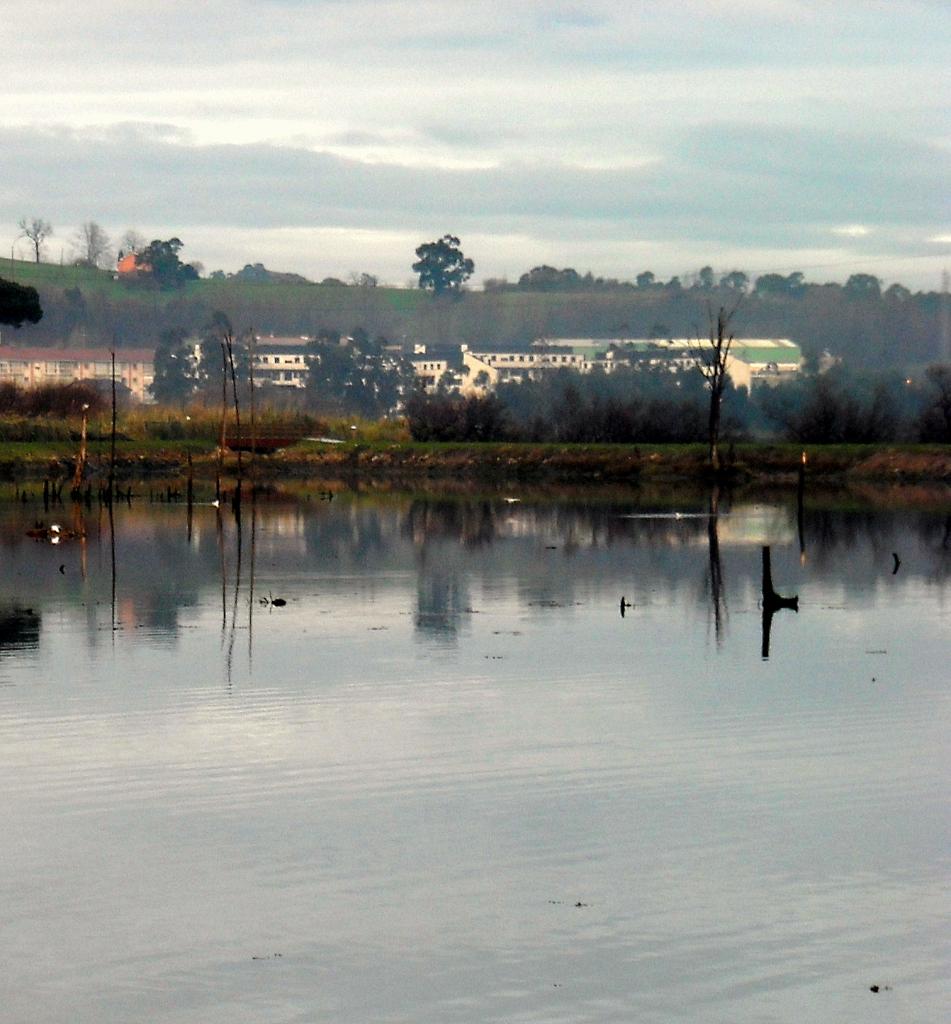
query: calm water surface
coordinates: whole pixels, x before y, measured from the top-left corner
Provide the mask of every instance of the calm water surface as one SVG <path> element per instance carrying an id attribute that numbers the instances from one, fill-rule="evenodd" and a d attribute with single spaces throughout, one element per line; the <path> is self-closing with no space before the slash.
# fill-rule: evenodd
<path id="1" fill-rule="evenodd" d="M 327 1022 L 924 1022 L 948 1020 L 948 691 L 951 642 L 951 520 L 946 509 L 807 508 L 798 531 L 795 503 L 723 502 L 715 525 L 697 502 L 414 499 L 340 494 L 331 502 L 264 502 L 237 525 L 208 506 L 196 508 L 189 534 L 184 507 L 142 504 L 115 510 L 115 588 L 109 521 L 95 510 L 85 517 L 86 540 L 49 545 L 25 537 L 39 510 L 33 505 L 0 508 L 0 809 L 3 825 L 0 1022 L 322 1023 Z M 765 658 L 760 591 L 761 545 L 771 545 L 775 587 L 801 603 L 774 616 Z"/>

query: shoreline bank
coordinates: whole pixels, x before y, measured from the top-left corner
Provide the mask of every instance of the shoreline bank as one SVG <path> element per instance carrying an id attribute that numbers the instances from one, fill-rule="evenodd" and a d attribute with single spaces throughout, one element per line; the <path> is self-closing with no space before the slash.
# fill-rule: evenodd
<path id="1" fill-rule="evenodd" d="M 245 476 L 253 463 L 255 477 L 261 481 L 328 477 L 395 477 L 411 479 L 454 479 L 610 483 L 656 480 L 711 482 L 705 445 L 604 445 L 505 443 L 462 444 L 446 443 L 349 443 L 333 445 L 307 441 L 268 455 L 242 456 Z M 807 479 L 826 482 L 951 483 L 951 445 L 811 445 L 750 443 L 724 447 L 724 480 L 736 482 L 795 483 L 802 455 L 805 451 Z M 190 454 L 196 479 L 214 478 L 218 458 L 214 446 L 202 441 L 121 441 L 117 443 L 116 478 L 184 476 Z M 63 479 L 73 474 L 76 447 L 67 441 L 7 442 L 0 445 L 0 478 L 7 480 Z M 104 478 L 108 473 L 109 447 L 102 442 L 90 445 L 87 478 Z M 222 470 L 229 478 L 237 472 L 237 454 L 227 452 Z"/>

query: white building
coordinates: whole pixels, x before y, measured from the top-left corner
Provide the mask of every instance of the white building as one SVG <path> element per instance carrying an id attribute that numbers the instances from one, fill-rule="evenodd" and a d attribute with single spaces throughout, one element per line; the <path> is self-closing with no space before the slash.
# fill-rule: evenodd
<path id="1" fill-rule="evenodd" d="M 411 361 L 415 378 L 423 389 L 428 392 L 435 392 L 441 378 L 450 368 L 448 360 L 414 356 Z"/>
<path id="2" fill-rule="evenodd" d="M 538 379 L 545 374 L 565 368 L 587 374 L 598 368 L 607 374 L 633 362 L 655 366 L 665 366 L 672 370 L 693 367 L 705 344 L 702 340 L 681 338 L 670 340 L 589 339 L 547 339 L 535 342 L 529 351 L 463 351 L 464 372 L 460 390 L 466 394 L 485 393 L 504 383 Z M 801 372 L 802 358 L 799 347 L 787 339 L 734 339 L 727 360 L 727 371 L 736 386 L 750 388 L 765 383 L 775 383 Z"/>
<path id="3" fill-rule="evenodd" d="M 306 387 L 308 368 L 307 357 L 308 345 L 312 339 L 305 336 L 294 337 L 256 336 L 254 352 L 254 372 L 256 383 L 266 382 L 275 387 L 301 389 Z"/>
<path id="4" fill-rule="evenodd" d="M 462 358 L 468 350 L 467 344 L 447 345 L 443 344 L 431 345 L 416 342 L 413 347 L 413 354 L 408 357 L 418 385 L 428 393 L 435 392 L 446 373 L 452 374 L 453 388 L 462 385 L 460 370 L 463 364 Z"/>
<path id="5" fill-rule="evenodd" d="M 112 358 L 110 350 L 101 348 L 68 348 L 20 347 L 1 345 L 0 350 L 0 381 L 11 382 L 25 388 L 31 388 L 44 384 L 66 384 L 76 381 L 112 382 Z M 148 401 L 152 398 L 148 389 L 154 379 L 154 353 L 151 349 L 123 348 L 115 350 L 115 374 L 117 383 L 125 386 L 137 401 Z"/>

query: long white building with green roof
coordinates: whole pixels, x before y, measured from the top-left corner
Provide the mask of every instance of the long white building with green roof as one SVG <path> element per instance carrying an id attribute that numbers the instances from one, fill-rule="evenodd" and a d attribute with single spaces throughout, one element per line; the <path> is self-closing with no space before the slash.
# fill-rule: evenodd
<path id="1" fill-rule="evenodd" d="M 696 353 L 702 349 L 704 342 L 688 338 L 669 339 L 542 339 L 534 342 L 528 351 L 463 351 L 464 372 L 462 390 L 466 392 L 492 391 L 499 383 L 535 379 L 561 368 L 588 374 L 597 368 L 608 373 L 633 362 L 655 366 L 668 366 L 671 370 L 696 365 Z M 751 389 L 758 386 L 774 384 L 793 377 L 801 372 L 802 356 L 799 346 L 787 339 L 746 339 L 734 338 L 727 363 L 728 372 L 735 386 Z"/>

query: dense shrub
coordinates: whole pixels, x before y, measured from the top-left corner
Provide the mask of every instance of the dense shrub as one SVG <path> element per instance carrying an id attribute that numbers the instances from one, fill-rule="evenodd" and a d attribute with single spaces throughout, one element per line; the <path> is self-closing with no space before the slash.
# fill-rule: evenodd
<path id="1" fill-rule="evenodd" d="M 926 372 L 926 388 L 923 397 L 923 407 L 918 417 L 917 426 L 919 439 L 926 442 L 951 443 L 951 365 L 936 365 L 928 368 Z"/>
<path id="2" fill-rule="evenodd" d="M 915 395 L 906 385 L 904 379 L 893 376 L 855 376 L 837 368 L 827 373 L 770 388 L 762 388 L 757 395 L 757 403 L 784 439 L 808 443 L 864 443 L 891 442 L 911 437 L 915 411 Z"/>
<path id="3" fill-rule="evenodd" d="M 623 367 L 610 374 L 597 373 L 581 376 L 566 370 L 541 380 L 500 386 L 498 394 L 510 417 L 514 434 L 524 440 L 576 443 L 653 443 L 701 441 L 706 437 L 709 398 L 701 376 L 693 369 L 676 372 L 650 367 Z M 725 403 L 724 436 L 735 437 L 745 431 L 745 398 L 731 388 Z"/>
<path id="4" fill-rule="evenodd" d="M 701 376 L 693 370 L 673 374 L 666 370 L 622 368 L 611 374 L 580 375 L 568 370 L 541 379 L 501 385 L 496 394 L 483 398 L 442 395 L 415 395 L 407 404 L 406 413 L 412 436 L 418 440 L 455 441 L 508 440 L 566 443 L 694 442 L 706 439 L 709 399 Z M 724 437 L 729 440 L 744 435 L 747 412 L 745 394 L 731 389 L 725 406 Z"/>
<path id="5" fill-rule="evenodd" d="M 512 435 L 505 409 L 498 398 L 491 395 L 484 398 L 436 394 L 427 395 L 416 393 L 407 402 L 405 413 L 412 438 L 418 441 L 445 441 L 462 442 L 499 441 L 509 439 Z"/>
<path id="6" fill-rule="evenodd" d="M 73 434 L 67 421 L 56 417 L 29 417 L 7 415 L 0 416 L 0 442 L 55 442 L 72 440 Z"/>
<path id="7" fill-rule="evenodd" d="M 10 382 L 0 383 L 0 415 L 34 417 L 73 417 L 81 415 L 85 405 L 91 418 L 107 408 L 107 403 L 100 391 L 89 382 L 75 381 L 68 384 L 45 384 L 32 388 L 22 388 Z"/>
<path id="8" fill-rule="evenodd" d="M 416 396 L 406 408 L 410 429 L 416 439 L 464 441 L 504 439 L 560 443 L 686 443 L 707 441 L 709 393 L 699 372 L 688 368 L 672 372 L 665 368 L 634 366 L 585 376 L 566 369 L 539 379 L 502 384 L 492 398 L 478 399 L 455 396 Z M 746 390 L 727 386 L 722 407 L 721 441 L 774 438 L 812 444 L 835 443 L 889 443 L 899 441 L 951 442 L 951 367 L 931 367 L 923 387 L 899 374 L 854 374 L 838 366 L 830 371 L 774 386 L 760 385 L 750 397 Z"/>

